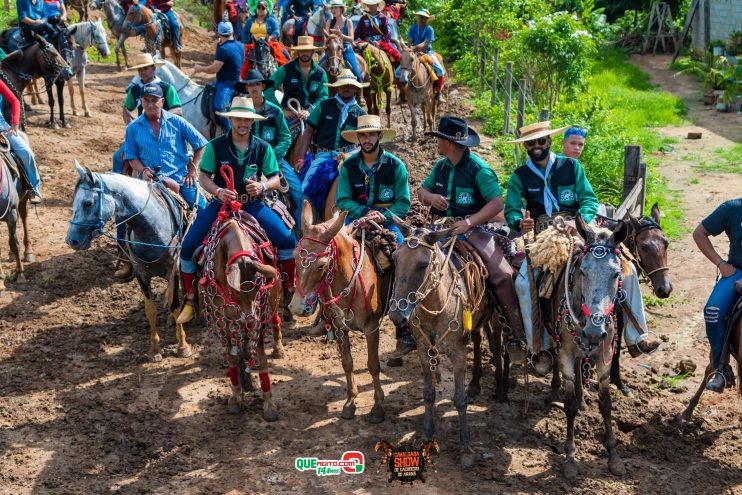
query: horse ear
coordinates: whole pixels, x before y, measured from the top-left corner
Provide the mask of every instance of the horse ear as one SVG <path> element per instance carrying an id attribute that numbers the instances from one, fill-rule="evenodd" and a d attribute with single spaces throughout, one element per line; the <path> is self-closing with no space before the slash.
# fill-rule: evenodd
<path id="1" fill-rule="evenodd" d="M 410 235 L 410 226 L 401 218 L 392 213 L 391 212 L 392 219 L 394 223 L 400 230 L 400 231 L 405 238 Z"/>
<path id="2" fill-rule="evenodd" d="M 226 271 L 227 285 L 235 291 L 241 291 L 241 279 L 242 275 L 240 267 L 240 261 L 238 260 L 231 265 L 229 267 Z"/>
<path id="3" fill-rule="evenodd" d="M 68 31 L 69 35 L 74 35 L 77 30 L 78 26 L 73 26 L 72 28 L 68 28 Z"/>
<path id="4" fill-rule="evenodd" d="M 447 229 L 436 231 L 426 233 L 423 239 L 427 244 L 433 245 L 444 238 L 448 237 L 456 229 L 453 227 Z"/>
<path id="5" fill-rule="evenodd" d="M 612 236 L 614 241 L 615 245 L 619 245 L 627 238 L 628 234 L 628 226 L 626 222 L 620 219 L 615 227 L 614 227 Z"/>
<path id="6" fill-rule="evenodd" d="M 661 216 L 661 212 L 658 203 L 654 203 L 651 209 L 651 218 L 656 222 L 659 227 L 660 224 Z"/>
<path id="7" fill-rule="evenodd" d="M 576 228 L 579 235 L 589 244 L 593 241 L 594 237 L 594 233 L 584 220 L 581 214 L 578 213 L 575 219 L 576 224 Z"/>
<path id="8" fill-rule="evenodd" d="M 630 224 L 630 225 L 634 230 L 638 230 L 639 226 L 640 228 L 640 223 L 638 219 L 632 214 L 628 212 L 628 216 Z"/>
<path id="9" fill-rule="evenodd" d="M 303 202 L 303 208 L 301 217 L 302 231 L 304 233 L 308 232 L 309 227 L 314 224 L 313 212 L 312 207 L 308 200 L 304 199 Z"/>
<path id="10" fill-rule="evenodd" d="M 330 221 L 326 222 L 327 228 L 326 230 L 320 233 L 320 238 L 325 241 L 328 241 L 335 237 L 335 236 L 345 224 L 346 219 L 349 211 L 343 211 L 334 216 Z"/>
<path id="11" fill-rule="evenodd" d="M 92 183 L 93 181 L 92 173 L 90 169 L 86 167 L 82 167 L 75 158 L 74 163 L 75 169 L 80 177 L 81 181 L 87 181 Z"/>

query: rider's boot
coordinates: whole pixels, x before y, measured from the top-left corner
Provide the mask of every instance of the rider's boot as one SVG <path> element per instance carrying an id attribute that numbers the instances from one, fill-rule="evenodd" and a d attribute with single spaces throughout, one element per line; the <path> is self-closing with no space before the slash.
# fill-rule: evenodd
<path id="1" fill-rule="evenodd" d="M 186 297 L 186 301 L 176 321 L 179 324 L 184 324 L 194 319 L 196 310 L 194 303 L 196 288 L 195 284 L 197 279 L 197 273 L 191 273 L 181 272 Z"/>
<path id="2" fill-rule="evenodd" d="M 132 278 L 133 272 L 133 268 L 131 262 L 128 260 L 119 259 L 119 261 L 117 265 L 117 269 L 114 274 L 114 277 L 121 280 L 128 280 Z"/>
<path id="3" fill-rule="evenodd" d="M 34 190 L 30 190 L 28 195 L 30 203 L 35 205 L 41 203 L 42 199 L 41 195 L 35 191 Z"/>
<path id="4" fill-rule="evenodd" d="M 396 329 L 397 339 L 397 345 L 393 356 L 388 359 L 387 366 L 392 367 L 398 367 L 402 366 L 402 356 L 410 353 L 417 349 L 416 341 L 409 326 L 404 326 L 406 327 Z"/>
<path id="5" fill-rule="evenodd" d="M 652 336 L 645 334 L 647 336 L 641 340 L 636 344 L 627 345 L 627 349 L 631 357 L 635 358 L 643 354 L 647 354 L 652 352 L 656 350 L 660 345 L 660 341 Z"/>
<path id="6" fill-rule="evenodd" d="M 716 370 L 713 374 L 711 378 L 706 385 L 706 389 L 718 393 L 722 393 L 724 389 L 726 384 L 726 380 L 724 372 L 721 370 Z"/>
<path id="7" fill-rule="evenodd" d="M 436 86 L 435 95 L 436 99 L 439 103 L 443 103 L 446 101 L 445 97 L 443 94 L 443 92 L 444 76 L 439 76 L 437 81 L 436 82 Z"/>

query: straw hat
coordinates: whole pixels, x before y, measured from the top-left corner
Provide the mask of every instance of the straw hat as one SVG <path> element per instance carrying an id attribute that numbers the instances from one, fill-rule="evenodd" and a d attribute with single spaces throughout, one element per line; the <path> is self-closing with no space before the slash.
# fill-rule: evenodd
<path id="1" fill-rule="evenodd" d="M 328 5 L 330 8 L 337 7 L 342 7 L 345 11 L 346 7 L 346 4 L 345 6 L 344 0 L 331 0 Z"/>
<path id="2" fill-rule="evenodd" d="M 252 100 L 250 98 L 240 97 L 235 97 L 232 101 L 229 110 L 226 112 L 215 112 L 219 117 L 234 118 L 239 118 L 252 119 L 256 121 L 261 121 L 266 119 L 266 118 L 256 113 Z"/>
<path id="3" fill-rule="evenodd" d="M 310 36 L 298 36 L 298 45 L 288 48 L 292 51 L 317 51 L 324 50 L 324 46 L 315 46 L 313 38 Z"/>
<path id="4" fill-rule="evenodd" d="M 353 86 L 359 89 L 369 86 L 369 83 L 359 83 L 355 76 L 351 70 L 346 68 L 347 69 L 341 69 L 336 81 L 333 83 L 326 83 L 327 87 L 336 88 L 343 86 Z"/>
<path id="5" fill-rule="evenodd" d="M 428 10 L 423 8 L 415 12 L 414 15 L 426 18 L 429 20 L 434 20 L 436 16 L 431 15 Z"/>
<path id="6" fill-rule="evenodd" d="M 357 126 L 355 130 L 342 131 L 341 134 L 344 140 L 354 143 L 358 143 L 358 134 L 360 133 L 381 132 L 382 134 L 379 143 L 391 142 L 396 136 L 396 130 L 389 128 L 383 128 L 381 125 L 381 120 L 379 116 L 375 115 L 363 115 L 358 117 Z"/>
<path id="7" fill-rule="evenodd" d="M 365 6 L 378 5 L 379 9 L 379 10 L 383 10 L 386 4 L 385 4 L 384 0 L 361 0 L 361 1 L 364 7 Z"/>
<path id="8" fill-rule="evenodd" d="M 161 66 L 165 64 L 165 62 L 161 60 L 154 60 L 152 55 L 149 53 L 139 53 L 134 56 L 133 65 L 129 67 L 129 70 L 135 70 L 151 66 Z"/>
<path id="9" fill-rule="evenodd" d="M 556 129 L 551 129 L 550 121 L 544 121 L 521 127 L 519 130 L 521 137 L 515 140 L 508 141 L 509 144 L 515 144 L 533 140 L 544 137 L 561 134 L 571 126 L 567 126 Z"/>

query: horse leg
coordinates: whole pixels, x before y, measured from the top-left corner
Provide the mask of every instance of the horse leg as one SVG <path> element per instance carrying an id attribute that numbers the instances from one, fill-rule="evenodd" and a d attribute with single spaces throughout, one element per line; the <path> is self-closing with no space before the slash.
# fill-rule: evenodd
<path id="1" fill-rule="evenodd" d="M 282 341 L 282 328 L 283 322 L 281 318 L 279 317 L 277 309 L 280 303 L 283 291 L 282 287 L 276 286 L 273 290 L 273 299 L 274 297 L 273 307 L 276 308 L 275 314 L 272 319 L 273 329 L 273 349 L 271 357 L 275 359 L 281 359 L 285 358 L 285 352 Z"/>
<path id="2" fill-rule="evenodd" d="M 51 129 L 57 129 L 57 125 L 56 121 L 54 117 L 54 101 L 53 94 L 51 86 L 46 86 L 46 90 L 48 98 L 48 103 L 50 111 L 49 124 L 48 124 Z"/>
<path id="3" fill-rule="evenodd" d="M 268 422 L 272 422 L 279 419 L 277 407 L 272 398 L 271 385 L 268 369 L 269 369 L 262 336 L 263 332 L 261 333 L 258 344 L 259 376 L 261 388 L 263 395 L 263 419 Z"/>
<path id="4" fill-rule="evenodd" d="M 77 116 L 78 112 L 75 104 L 74 93 L 74 89 L 73 87 L 74 83 L 72 79 L 71 79 L 67 81 L 67 85 L 72 112 L 73 116 Z M 78 86 L 79 84 L 79 79 L 78 81 Z"/>
<path id="5" fill-rule="evenodd" d="M 481 391 L 480 381 L 483 374 L 481 340 L 482 340 L 481 329 L 475 329 L 471 334 L 474 351 L 474 359 L 473 364 L 472 377 L 467 388 L 467 395 L 469 398 L 473 398 L 479 395 Z"/>
<path id="6" fill-rule="evenodd" d="M 550 387 L 550 392 L 549 399 L 550 403 L 558 402 L 562 399 L 561 394 L 562 377 L 560 370 L 559 360 L 555 358 L 553 363 L 552 370 L 552 377 Z"/>
<path id="7" fill-rule="evenodd" d="M 64 111 L 64 87 L 66 83 L 63 81 L 58 81 L 55 83 L 57 91 L 60 120 L 63 128 L 70 128 L 71 126 L 69 122 L 67 122 Z"/>
<path id="8" fill-rule="evenodd" d="M 2 263 L 0 263 L 0 293 L 6 289 L 5 280 L 6 276 L 4 270 L 2 266 Z"/>
<path id="9" fill-rule="evenodd" d="M 385 90 L 386 100 L 386 105 L 385 109 L 387 118 L 387 127 L 391 129 L 391 108 L 392 96 L 391 85 Z M 392 80 L 392 84 L 394 84 Z"/>
<path id="10" fill-rule="evenodd" d="M 231 394 L 228 400 L 228 410 L 230 413 L 237 414 L 243 410 L 244 405 L 242 393 L 244 387 L 239 383 L 242 376 L 240 368 L 240 361 L 239 356 L 232 355 L 231 353 L 227 353 L 227 363 L 228 367 L 227 376 L 230 381 Z M 228 348 L 232 346 L 229 344 Z"/>
<path id="11" fill-rule="evenodd" d="M 691 399 L 687 407 L 680 416 L 682 420 L 690 421 L 694 410 L 700 401 L 701 396 L 704 391 L 708 381 L 716 369 L 713 366 L 713 356 L 712 356 L 706 368 L 702 379 L 699 388 Z"/>
<path id="12" fill-rule="evenodd" d="M 79 89 L 85 118 L 86 117 L 91 117 L 91 113 L 87 105 L 85 97 L 85 81 L 86 69 L 84 66 L 77 75 Z"/>
<path id="13" fill-rule="evenodd" d="M 379 355 L 379 331 L 375 329 L 375 324 L 371 330 L 364 332 L 366 336 L 368 359 L 367 364 L 370 375 L 371 373 L 374 389 L 374 405 L 369 415 L 368 420 L 370 423 L 375 424 L 383 422 L 385 418 L 385 412 L 383 406 L 385 396 L 380 379 L 380 371 L 381 369 Z"/>
<path id="14" fill-rule="evenodd" d="M 567 419 L 567 432 L 565 444 L 565 452 L 566 458 L 564 466 L 564 476 L 569 479 L 573 479 L 578 475 L 578 470 L 574 456 L 574 427 L 575 419 L 579 410 L 579 402 L 576 395 L 575 384 L 576 377 L 573 364 L 574 360 L 569 352 L 560 352 L 560 367 L 564 382 L 564 406 Z"/>
<path id="15" fill-rule="evenodd" d="M 609 371 L 599 364 L 601 373 L 599 385 L 599 409 L 603 417 L 605 430 L 604 439 L 604 444 L 608 451 L 608 468 L 611 473 L 616 476 L 623 476 L 625 473 L 625 469 L 616 449 L 616 439 L 613 432 L 611 416 L 612 406 L 610 384 L 610 375 Z"/>
<path id="16" fill-rule="evenodd" d="M 473 466 L 476 460 L 475 455 L 470 446 L 470 433 L 467 420 L 467 398 L 465 386 L 466 370 L 466 355 L 467 351 L 465 345 L 461 345 L 452 352 L 450 356 L 453 363 L 454 383 L 454 405 L 458 412 L 460 433 L 460 454 L 462 467 L 467 468 Z"/>
<path id="17" fill-rule="evenodd" d="M 411 95 L 407 95 L 407 101 L 408 107 L 410 111 L 411 116 L 412 136 L 413 141 L 416 137 L 417 120 L 414 111 L 413 99 Z"/>
<path id="18" fill-rule="evenodd" d="M 29 89 L 31 92 L 31 104 L 34 105 L 42 104 L 43 102 L 40 96 L 37 83 L 37 79 L 35 77 L 30 84 Z"/>
<path id="19" fill-rule="evenodd" d="M 20 201 L 18 208 L 18 212 L 22 223 L 24 238 L 24 257 L 23 261 L 27 263 L 35 262 L 35 257 L 33 251 L 32 241 L 28 231 L 28 206 L 27 199 L 25 198 Z"/>
<path id="20" fill-rule="evenodd" d="M 160 339 L 157 330 L 157 309 L 154 301 L 152 298 L 151 288 L 149 280 L 145 281 L 138 278 L 140 286 L 144 295 L 144 304 L 145 314 L 148 320 L 150 335 L 149 339 L 150 343 L 148 353 L 150 359 L 154 362 L 158 362 L 162 360 L 161 350 L 159 345 Z"/>
<path id="21" fill-rule="evenodd" d="M 355 414 L 356 408 L 355 401 L 358 395 L 358 391 L 353 372 L 353 360 L 351 352 L 349 335 L 346 330 L 338 341 L 338 345 L 340 348 L 342 364 L 346 377 L 347 395 L 347 399 L 340 416 L 344 419 L 353 419 Z"/>
<path id="22" fill-rule="evenodd" d="M 176 338 L 178 343 L 177 350 L 178 357 L 186 358 L 192 356 L 192 348 L 187 342 L 186 337 L 186 333 L 182 324 L 178 324 L 177 321 L 180 311 L 179 285 L 180 287 L 179 276 L 174 278 L 173 296 L 170 308 L 171 315 L 176 323 Z"/>
<path id="23" fill-rule="evenodd" d="M 424 426 L 423 443 L 434 439 L 435 431 L 435 407 L 436 391 L 433 382 L 433 372 L 430 368 L 429 358 L 426 351 L 422 345 L 418 345 L 418 354 L 420 359 L 423 376 L 423 392 L 425 412 L 424 413 Z"/>
<path id="24" fill-rule="evenodd" d="M 9 235 L 9 244 L 10 250 L 16 261 L 16 283 L 26 283 L 23 264 L 20 255 L 19 244 L 17 236 L 17 227 L 18 211 L 16 208 L 12 208 L 7 214 L 6 219 Z"/>

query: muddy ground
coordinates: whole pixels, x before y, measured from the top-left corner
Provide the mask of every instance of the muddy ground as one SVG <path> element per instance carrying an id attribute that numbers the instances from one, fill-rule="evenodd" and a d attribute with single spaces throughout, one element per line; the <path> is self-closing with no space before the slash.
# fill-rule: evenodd
<path id="1" fill-rule="evenodd" d="M 367 423 L 364 417 L 371 409 L 373 391 L 365 365 L 365 344 L 358 334 L 352 338 L 360 392 L 356 419 L 343 421 L 339 416 L 345 396 L 345 379 L 335 348 L 320 338 L 305 337 L 309 319 L 285 331 L 286 359 L 271 361 L 274 393 L 282 419 L 269 425 L 262 420 L 258 395 L 241 416 L 227 413 L 228 387 L 218 350 L 211 345 L 200 322 L 186 328 L 195 352 L 193 358 L 176 358 L 174 326 L 160 310 L 165 359 L 156 364 L 147 360 L 147 326 L 138 285 L 113 280 L 110 243 L 101 242 L 88 252 L 73 252 L 64 243 L 74 182 L 73 158 L 101 172 L 110 169 L 110 157 L 123 138 L 120 108 L 130 73 L 118 73 L 112 65 L 93 64 L 89 71 L 88 92 L 93 118 L 72 117 L 72 129 L 46 130 L 47 110 L 29 113 L 29 133 L 40 162 L 46 202 L 32 214 L 31 227 L 37 261 L 27 266 L 28 284 L 7 283 L 8 289 L 0 295 L 0 493 L 387 493 L 416 493 L 424 487 L 391 485 L 373 445 L 382 437 L 394 443 L 419 434 L 422 421 L 421 379 L 418 359 L 407 359 L 403 368 L 382 367 L 387 420 L 378 426 Z M 729 493 L 742 491 L 741 401 L 731 390 L 722 395 L 705 394 L 693 421 L 685 424 L 676 418 L 699 383 L 699 375 L 681 381 L 674 391 L 662 388 L 660 374 L 674 375 L 673 366 L 685 357 L 704 367 L 707 353 L 701 309 L 713 282 L 713 270 L 687 235 L 671 244 L 670 257 L 675 293 L 666 304 L 649 308 L 652 329 L 666 342 L 654 355 L 624 361 L 625 374 L 634 391 L 630 398 L 614 392 L 614 426 L 628 473 L 621 479 L 608 474 L 601 438 L 603 430 L 594 392 L 587 395 L 588 409 L 578 418 L 576 445 L 581 476 L 571 484 L 561 476 L 565 422 L 563 410 L 547 405 L 548 381 L 530 377 L 529 414 L 523 415 L 526 399 L 521 368 L 514 369 L 516 379 L 507 404 L 493 401 L 494 377 L 489 369 L 483 380 L 483 392 L 468 406 L 473 445 L 481 460 L 465 473 L 459 469 L 457 416 L 452 403 L 452 372 L 445 359 L 437 412 L 438 436 L 442 451 L 425 478 L 427 493 Z M 685 155 L 708 159 L 717 147 L 729 147 L 742 136 L 741 116 L 718 116 L 700 106 L 700 85 L 689 77 L 674 78 L 662 57 L 642 57 L 634 61 L 653 74 L 656 83 L 686 99 L 690 109 L 688 126 L 661 129 L 662 133 L 680 137 L 700 125 L 705 137 L 700 141 L 680 140 L 674 152 L 661 158 L 662 172 L 681 193 L 689 229 L 722 200 L 739 195 L 741 176 L 699 172 Z M 361 450 L 367 457 L 363 474 L 323 478 L 293 469 L 296 456 L 336 459 L 346 450 Z M 411 142 L 400 139 L 391 148 L 408 164 L 414 187 L 426 175 L 436 155 L 430 140 Z M 203 33 L 192 33 L 186 46 L 185 67 L 207 59 L 213 47 Z M 470 112 L 461 89 L 453 91 L 444 111 L 467 118 Z M 394 347 L 393 331 L 388 321 L 382 327 L 382 364 Z M 7 257 L 7 229 L 0 228 L 3 267 L 13 272 Z M 394 124 L 404 137 L 410 132 L 395 107 Z"/>

